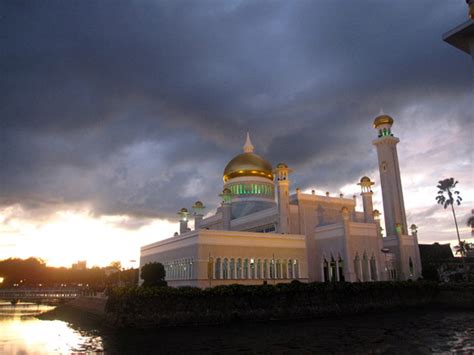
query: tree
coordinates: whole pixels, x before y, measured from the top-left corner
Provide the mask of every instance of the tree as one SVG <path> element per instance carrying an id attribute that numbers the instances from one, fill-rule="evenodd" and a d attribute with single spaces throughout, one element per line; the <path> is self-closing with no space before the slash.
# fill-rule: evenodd
<path id="1" fill-rule="evenodd" d="M 120 271 L 122 269 L 121 262 L 119 261 L 113 261 L 108 265 L 111 267 L 117 270 L 118 271 Z"/>
<path id="2" fill-rule="evenodd" d="M 459 243 L 461 244 L 454 247 L 456 254 L 460 254 L 462 256 L 466 256 L 469 251 L 474 249 L 474 244 L 466 242 L 467 241 L 462 241 Z"/>
<path id="3" fill-rule="evenodd" d="M 151 263 L 146 263 L 141 269 L 141 273 L 140 277 L 144 280 L 142 286 L 146 287 L 153 286 L 165 286 L 168 284 L 164 280 L 166 275 L 164 267 L 161 263 L 155 262 Z"/>
<path id="4" fill-rule="evenodd" d="M 468 227 L 471 227 L 471 235 L 474 236 L 474 210 L 472 210 L 473 215 L 468 218 L 467 223 L 466 223 Z"/>
<path id="5" fill-rule="evenodd" d="M 437 187 L 439 190 L 436 197 L 437 203 L 442 205 L 445 209 L 450 205 L 452 211 L 456 229 L 459 247 L 462 251 L 463 245 L 460 238 L 457 220 L 454 207 L 454 202 L 459 206 L 461 203 L 462 199 L 459 194 L 459 191 L 455 190 L 458 181 L 455 181 L 453 177 L 438 181 Z M 460 253 L 463 261 L 463 267 L 464 271 L 467 275 L 466 263 L 465 262 L 464 253 Z"/>

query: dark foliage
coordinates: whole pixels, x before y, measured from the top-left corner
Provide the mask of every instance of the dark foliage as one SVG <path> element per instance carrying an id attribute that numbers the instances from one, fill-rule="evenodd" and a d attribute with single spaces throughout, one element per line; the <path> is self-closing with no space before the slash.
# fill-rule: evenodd
<path id="1" fill-rule="evenodd" d="M 296 282 L 288 284 L 249 286 L 238 285 L 220 286 L 204 289 L 190 287 L 174 288 L 165 287 L 129 288 L 119 288 L 111 290 L 106 308 L 108 315 L 116 324 L 143 327 L 154 325 L 164 325 L 188 323 L 216 323 L 238 319 L 253 319 L 301 318 L 326 315 L 358 313 L 378 309 L 424 305 L 431 302 L 439 290 L 437 282 L 402 282 L 346 283 L 302 283 Z"/>
<path id="2" fill-rule="evenodd" d="M 117 285 L 120 281 L 124 285 L 132 286 L 138 284 L 138 269 L 133 269 L 110 272 L 109 268 L 101 268 L 97 267 L 82 269 L 76 269 L 61 267 L 53 267 L 47 266 L 45 262 L 40 259 L 34 258 L 23 259 L 12 258 L 0 261 L 0 277 L 4 277 L 4 281 L 0 286 L 1 287 L 9 288 L 16 284 L 20 287 L 36 287 L 40 284 L 45 287 L 56 287 L 62 284 L 69 286 L 82 285 L 99 291 L 104 289 L 104 287 Z"/>
<path id="3" fill-rule="evenodd" d="M 141 269 L 141 273 L 140 277 L 144 281 L 142 285 L 144 287 L 165 286 L 168 284 L 164 281 L 165 277 L 165 271 L 164 266 L 160 263 L 146 263 Z"/>

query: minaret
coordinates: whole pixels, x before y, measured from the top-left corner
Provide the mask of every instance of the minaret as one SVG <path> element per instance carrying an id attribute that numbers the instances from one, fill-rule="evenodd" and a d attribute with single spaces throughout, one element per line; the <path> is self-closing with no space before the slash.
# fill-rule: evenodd
<path id="1" fill-rule="evenodd" d="M 192 206 L 194 213 L 194 228 L 195 230 L 199 230 L 203 217 L 204 214 L 203 213 L 205 208 L 204 204 L 200 201 L 196 201 L 194 205 Z"/>
<path id="2" fill-rule="evenodd" d="M 182 234 L 188 231 L 188 217 L 189 213 L 187 209 L 186 208 L 182 208 L 178 213 L 178 214 L 180 218 L 180 234 Z"/>
<path id="3" fill-rule="evenodd" d="M 277 198 L 279 217 L 278 232 L 281 233 L 288 234 L 290 231 L 290 218 L 289 195 L 289 182 L 288 176 L 292 171 L 287 165 L 283 163 L 279 163 L 274 171 L 275 177 L 275 182 L 277 194 Z"/>
<path id="4" fill-rule="evenodd" d="M 377 151 L 384 210 L 386 235 L 391 236 L 402 234 L 406 235 L 408 234 L 400 172 L 396 146 L 400 142 L 398 138 L 393 136 L 391 129 L 394 120 L 388 115 L 381 113 L 374 121 L 373 127 L 378 131 L 378 138 L 373 141 Z"/>
<path id="5" fill-rule="evenodd" d="M 363 202 L 364 217 L 365 223 L 370 223 L 374 222 L 374 214 L 372 197 L 373 193 L 371 188 L 374 184 L 367 176 L 363 176 L 358 184 L 361 188 L 361 194 Z"/>

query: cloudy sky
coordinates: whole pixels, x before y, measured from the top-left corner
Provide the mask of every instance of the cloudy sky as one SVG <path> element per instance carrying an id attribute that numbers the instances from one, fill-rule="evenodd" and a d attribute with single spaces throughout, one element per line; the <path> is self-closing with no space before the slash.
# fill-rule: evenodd
<path id="1" fill-rule="evenodd" d="M 284 161 L 295 170 L 291 186 L 350 195 L 358 192 L 357 182 L 364 174 L 379 182 L 375 150 L 371 142 L 377 135 L 370 125 L 381 108 L 396 120 L 392 131 L 400 138 L 399 155 L 409 224 L 418 224 L 420 242 L 455 242 L 456 237 L 451 213 L 435 203 L 437 180 L 452 176 L 458 179 L 463 203 L 457 210 L 463 239 L 471 238 L 465 222 L 474 207 L 473 132 L 472 102 L 474 97 L 472 63 L 469 56 L 441 41 L 442 34 L 467 19 L 465 0 L 437 1 L 202 1 L 47 1 L 3 1 L 0 5 L 0 258 L 37 256 L 46 259 L 50 265 L 68 265 L 77 260 L 87 260 L 90 266 L 121 260 L 124 265 L 137 265 L 140 246 L 169 236 L 178 229 L 176 210 L 201 199 L 211 212 L 217 207 L 223 168 L 230 159 L 241 151 L 246 131 L 250 131 L 257 152 L 274 164 Z M 381 209 L 380 187 L 376 184 L 375 206 Z"/>

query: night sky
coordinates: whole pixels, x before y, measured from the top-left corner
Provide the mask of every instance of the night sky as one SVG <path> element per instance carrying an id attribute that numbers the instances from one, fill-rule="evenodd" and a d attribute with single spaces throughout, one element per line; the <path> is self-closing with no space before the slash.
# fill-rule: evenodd
<path id="1" fill-rule="evenodd" d="M 291 187 L 350 196 L 360 191 L 356 184 L 364 174 L 375 180 L 375 207 L 382 211 L 376 153 L 371 142 L 377 135 L 371 124 L 382 109 L 396 120 L 392 130 L 401 141 L 398 148 L 409 225 L 418 224 L 420 242 L 456 242 L 452 215 L 435 202 L 437 180 L 452 176 L 460 181 L 458 187 L 464 200 L 458 212 L 463 240 L 471 237 L 465 222 L 474 207 L 473 134 L 473 68 L 469 56 L 442 41 L 442 34 L 468 19 L 465 0 L 437 1 L 234 1 L 20 1 L 0 1 L 0 258 L 38 256 L 56 265 L 68 265 L 77 260 L 88 260 L 89 265 L 137 259 L 140 245 L 168 237 L 177 229 L 177 210 L 183 206 L 189 208 L 198 199 L 203 201 L 211 214 L 217 206 L 222 185 L 222 171 L 230 159 L 239 153 L 249 130 L 257 152 L 274 165 L 282 160 L 295 170 Z"/>

